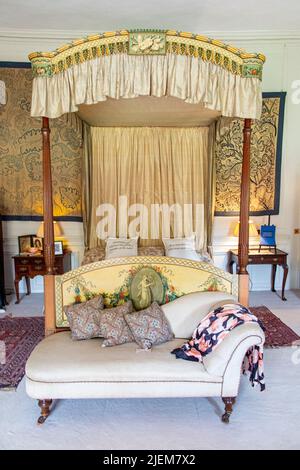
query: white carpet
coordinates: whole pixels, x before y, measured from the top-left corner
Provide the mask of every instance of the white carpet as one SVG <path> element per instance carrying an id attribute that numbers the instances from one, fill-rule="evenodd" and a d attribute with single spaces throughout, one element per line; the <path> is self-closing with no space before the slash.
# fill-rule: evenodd
<path id="1" fill-rule="evenodd" d="M 57 402 L 54 410 L 44 425 L 39 427 L 35 424 L 39 413 L 37 402 L 27 397 L 23 381 L 16 392 L 0 392 L 0 449 L 183 449 L 300 449 L 300 348 L 296 351 L 291 348 L 265 350 L 265 366 L 267 390 L 262 393 L 257 389 L 252 389 L 246 377 L 242 378 L 240 393 L 229 425 L 224 425 L 219 418 L 223 412 L 223 404 L 221 399 L 190 399 L 82 400 L 62 400 Z M 287 291 L 288 302 L 282 302 L 278 295 L 270 292 L 251 292 L 251 305 L 266 305 L 300 335 L 300 291 Z M 12 300 L 6 311 L 15 315 L 42 315 L 42 296 L 36 294 L 25 298 L 16 306 Z M 292 355 L 297 353 L 298 365 L 292 362 Z"/>
<path id="2" fill-rule="evenodd" d="M 224 408 L 221 399 L 166 399 L 94 400 L 62 400 L 57 402 L 54 410 L 43 426 L 37 426 L 36 421 L 39 411 L 36 401 L 26 396 L 23 380 L 16 392 L 0 392 L 0 449 L 176 449 L 300 449 L 300 359 L 298 365 L 292 364 L 291 357 L 294 350 L 289 347 L 273 350 L 266 350 L 265 359 L 267 390 L 263 393 L 251 387 L 246 377 L 242 378 L 240 394 L 229 425 L 224 424 L 219 420 Z"/>

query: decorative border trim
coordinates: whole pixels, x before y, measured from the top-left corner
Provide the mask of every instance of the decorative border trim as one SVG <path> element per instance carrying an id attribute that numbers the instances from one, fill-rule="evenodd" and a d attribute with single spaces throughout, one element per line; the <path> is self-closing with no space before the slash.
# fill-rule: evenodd
<path id="1" fill-rule="evenodd" d="M 31 66 L 30 62 L 16 62 L 4 61 L 0 61 L 0 68 L 31 68 Z"/>
<path id="2" fill-rule="evenodd" d="M 180 32 L 173 30 L 133 30 L 132 32 L 125 30 L 113 32 L 106 32 L 102 34 L 96 34 L 80 39 L 75 40 L 68 44 L 62 46 L 51 52 L 32 52 L 28 57 L 31 62 L 34 76 L 49 77 L 62 72 L 75 65 L 102 56 L 124 53 L 129 54 L 129 38 L 130 34 L 139 32 L 144 33 L 152 31 L 153 34 L 159 34 L 164 33 L 166 36 L 166 52 L 180 55 L 187 55 L 200 58 L 205 61 L 209 61 L 226 69 L 234 74 L 240 75 L 244 77 L 255 77 L 261 79 L 263 65 L 265 58 L 264 54 L 251 53 L 247 53 L 243 50 L 226 44 L 221 41 L 216 40 L 203 36 L 187 32 Z"/>
<path id="3" fill-rule="evenodd" d="M 278 126 L 277 146 L 276 151 L 276 169 L 275 190 L 274 209 L 270 210 L 252 211 L 248 212 L 250 216 L 256 216 L 277 215 L 279 214 L 280 204 L 281 177 L 282 155 L 283 134 L 284 122 L 285 101 L 287 92 L 263 92 L 262 95 L 263 98 L 280 98 L 280 104 Z M 217 217 L 223 216 L 221 217 L 238 216 L 240 211 L 215 211 L 214 216 Z"/>
<path id="4" fill-rule="evenodd" d="M 0 220 L 7 221 L 43 221 L 45 217 L 41 216 L 37 216 L 33 215 L 34 216 L 20 215 L 0 215 Z M 54 220 L 58 221 L 75 222 L 83 222 L 83 217 L 79 216 L 54 216 Z"/>

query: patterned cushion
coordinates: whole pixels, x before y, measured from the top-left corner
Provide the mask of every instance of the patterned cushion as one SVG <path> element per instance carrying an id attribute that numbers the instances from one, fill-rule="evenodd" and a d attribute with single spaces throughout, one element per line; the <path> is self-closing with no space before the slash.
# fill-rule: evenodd
<path id="1" fill-rule="evenodd" d="M 142 349 L 149 349 L 154 345 L 160 344 L 173 339 L 174 337 L 169 324 L 162 310 L 157 302 L 153 302 L 150 307 L 144 310 L 141 310 L 125 316 L 126 321 L 130 328 L 136 342 Z"/>
<path id="2" fill-rule="evenodd" d="M 88 339 L 100 336 L 100 322 L 101 312 L 104 307 L 103 296 L 97 296 L 90 300 L 82 303 L 65 306 L 63 308 L 68 320 L 71 331 L 71 335 L 73 340 L 79 340 Z"/>
<path id="3" fill-rule="evenodd" d="M 113 308 L 109 308 L 105 309 L 101 316 L 101 336 L 105 338 L 103 342 L 102 346 L 112 346 L 129 342 L 133 342 L 134 340 L 133 336 L 125 320 L 124 315 L 129 313 L 128 317 L 133 310 L 133 306 L 131 301 L 129 301 L 124 304 Z"/>
<path id="4" fill-rule="evenodd" d="M 81 265 L 84 265 L 103 260 L 105 259 L 105 249 L 101 247 L 97 247 L 89 249 L 88 249 L 85 251 L 83 259 Z"/>
<path id="5" fill-rule="evenodd" d="M 88 249 L 85 251 L 83 259 L 81 265 L 84 265 L 99 261 L 101 261 L 105 259 L 105 248 L 101 247 L 96 247 L 94 248 Z M 165 255 L 164 248 L 161 246 L 148 246 L 146 247 L 138 247 L 138 256 L 163 256 Z"/>
<path id="6" fill-rule="evenodd" d="M 164 248 L 161 246 L 148 246 L 144 247 L 138 247 L 138 255 L 141 256 L 164 256 L 165 254 Z"/>

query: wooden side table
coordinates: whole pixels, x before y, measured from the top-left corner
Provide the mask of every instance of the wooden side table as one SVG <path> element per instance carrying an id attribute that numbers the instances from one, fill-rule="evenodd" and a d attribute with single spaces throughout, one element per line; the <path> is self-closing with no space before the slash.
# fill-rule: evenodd
<path id="1" fill-rule="evenodd" d="M 262 249 L 259 252 L 258 249 L 250 249 L 249 252 L 248 265 L 268 264 L 272 265 L 271 288 L 272 292 L 276 292 L 275 287 L 275 281 L 277 266 L 282 266 L 284 274 L 283 275 L 282 290 L 281 297 L 283 301 L 287 300 L 284 294 L 287 277 L 289 268 L 288 269 L 287 259 L 288 253 L 281 250 L 271 248 L 273 249 Z M 231 250 L 229 253 L 229 269 L 230 273 L 233 273 L 233 264 L 237 264 L 236 265 L 238 269 L 238 250 Z"/>
<path id="2" fill-rule="evenodd" d="M 20 303 L 19 287 L 19 283 L 22 278 L 25 277 L 27 289 L 27 294 L 25 295 L 30 295 L 31 291 L 30 284 L 30 279 L 31 279 L 38 275 L 44 276 L 46 273 L 46 268 L 44 259 L 43 255 L 27 256 L 29 255 L 17 255 L 13 256 L 14 262 L 15 274 L 15 278 L 14 282 L 16 295 L 16 304 Z M 61 275 L 70 270 L 71 270 L 71 252 L 66 252 L 62 255 L 55 255 L 54 273 L 60 275 Z"/>

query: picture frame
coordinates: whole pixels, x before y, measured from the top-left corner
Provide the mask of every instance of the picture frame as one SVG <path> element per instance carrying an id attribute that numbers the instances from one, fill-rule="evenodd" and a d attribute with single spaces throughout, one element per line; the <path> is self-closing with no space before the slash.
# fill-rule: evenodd
<path id="1" fill-rule="evenodd" d="M 33 238 L 36 237 L 34 234 L 28 234 L 30 235 L 26 235 L 18 236 L 19 255 L 20 254 L 25 254 L 23 253 L 29 254 L 30 250 L 33 246 Z"/>
<path id="2" fill-rule="evenodd" d="M 44 245 L 43 239 L 42 237 L 34 236 L 33 235 L 32 245 L 33 247 L 38 249 L 41 253 L 44 249 L 43 243 Z"/>
<path id="3" fill-rule="evenodd" d="M 54 249 L 55 255 L 63 255 L 63 242 L 61 241 L 54 241 Z"/>

